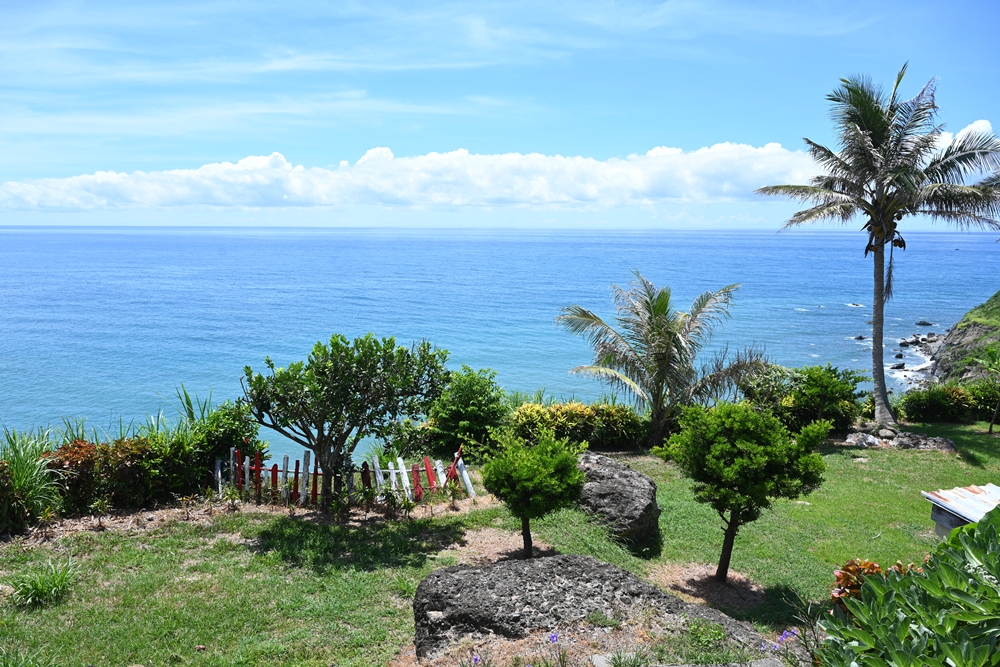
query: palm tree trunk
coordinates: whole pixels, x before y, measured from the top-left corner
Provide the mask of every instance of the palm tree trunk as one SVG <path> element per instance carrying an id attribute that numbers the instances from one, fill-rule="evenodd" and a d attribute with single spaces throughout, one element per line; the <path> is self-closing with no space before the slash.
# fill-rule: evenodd
<path id="1" fill-rule="evenodd" d="M 874 395 L 875 421 L 879 423 L 892 426 L 898 424 L 890 408 L 885 380 L 883 335 L 884 330 L 885 274 L 885 244 L 875 239 L 874 246 L 874 283 L 873 306 L 872 359 L 872 372 L 874 384 Z"/>

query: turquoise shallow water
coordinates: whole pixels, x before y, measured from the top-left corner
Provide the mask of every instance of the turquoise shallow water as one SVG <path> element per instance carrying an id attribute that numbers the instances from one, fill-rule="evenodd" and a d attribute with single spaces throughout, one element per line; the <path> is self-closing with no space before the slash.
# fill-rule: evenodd
<path id="1" fill-rule="evenodd" d="M 160 409 L 174 414 L 173 387 L 183 381 L 191 391 L 220 400 L 238 396 L 243 366 L 261 367 L 268 354 L 279 364 L 305 358 L 312 344 L 337 332 L 351 337 L 370 331 L 406 342 L 424 338 L 451 352 L 450 366 L 494 367 L 506 388 L 591 399 L 603 393 L 599 383 L 567 373 L 568 368 L 591 360 L 587 345 L 554 326 L 560 307 L 576 302 L 611 317 L 610 283 L 627 283 L 634 268 L 658 284 L 669 284 L 684 309 L 700 291 L 742 282 L 732 319 L 719 330 L 715 344 L 763 344 L 774 361 L 791 366 L 826 362 L 862 370 L 871 366 L 867 342 L 852 339 L 870 333 L 871 263 L 862 256 L 863 236 L 856 232 L 709 232 L 353 230 L 6 229 L 0 231 L 0 421 L 10 428 L 61 423 L 62 418 L 84 416 L 96 427 L 141 418 Z M 914 233 L 907 236 L 909 249 L 898 256 L 896 296 L 887 309 L 887 341 L 916 332 L 915 321 L 927 319 L 941 332 L 1000 288 L 1000 247 L 994 234 Z"/>

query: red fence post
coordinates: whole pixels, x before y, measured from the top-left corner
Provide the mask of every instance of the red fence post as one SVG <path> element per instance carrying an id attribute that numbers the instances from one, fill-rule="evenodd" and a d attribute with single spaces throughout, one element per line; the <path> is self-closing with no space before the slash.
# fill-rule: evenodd
<path id="1" fill-rule="evenodd" d="M 361 475 L 362 483 L 365 489 L 372 489 L 372 481 L 370 468 L 367 461 L 364 461 L 361 467 Z"/>
<path id="2" fill-rule="evenodd" d="M 422 500 L 424 493 L 421 483 L 419 466 L 415 462 L 411 468 L 413 484 L 413 496 L 415 501 L 419 502 Z"/>
<path id="3" fill-rule="evenodd" d="M 431 462 L 428 456 L 424 456 L 424 463 L 429 485 L 429 490 L 433 492 L 437 490 L 437 485 Z"/>
<path id="4" fill-rule="evenodd" d="M 271 502 L 276 504 L 278 496 L 278 473 L 279 469 L 277 464 L 274 464 L 271 469 Z"/>

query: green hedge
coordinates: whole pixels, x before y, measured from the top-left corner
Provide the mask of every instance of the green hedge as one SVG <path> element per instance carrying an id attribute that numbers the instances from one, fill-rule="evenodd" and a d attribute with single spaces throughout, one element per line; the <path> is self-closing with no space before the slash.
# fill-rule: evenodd
<path id="1" fill-rule="evenodd" d="M 858 390 L 858 385 L 867 378 L 862 373 L 830 366 L 809 366 L 791 369 L 773 364 L 743 380 L 739 387 L 743 395 L 752 405 L 770 412 L 780 419 L 790 432 L 797 433 L 806 425 L 817 420 L 828 420 L 832 422 L 834 431 L 844 433 L 862 413 L 864 393 Z"/>
<path id="2" fill-rule="evenodd" d="M 1000 398 L 1000 382 L 993 380 L 983 380 L 963 385 L 955 384 L 933 385 L 925 389 L 911 390 L 902 396 L 899 406 L 902 414 L 896 416 L 911 422 L 968 423 L 978 421 L 989 421 Z"/>
<path id="3" fill-rule="evenodd" d="M 648 419 L 641 417 L 630 407 L 626 405 L 599 403 L 589 405 L 576 401 L 549 405 L 526 403 L 515 409 L 509 419 L 510 426 L 516 436 L 529 442 L 536 442 L 543 431 L 552 431 L 558 439 L 566 439 L 575 443 L 588 443 L 589 449 L 601 451 L 619 451 L 640 449 L 649 427 Z"/>

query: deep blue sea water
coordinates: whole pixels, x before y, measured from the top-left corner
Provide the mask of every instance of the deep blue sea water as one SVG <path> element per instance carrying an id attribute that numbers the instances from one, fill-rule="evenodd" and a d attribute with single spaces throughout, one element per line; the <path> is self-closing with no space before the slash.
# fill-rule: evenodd
<path id="1" fill-rule="evenodd" d="M 719 331 L 715 344 L 763 344 L 774 361 L 791 366 L 830 362 L 841 367 L 870 368 L 869 342 L 853 340 L 856 335 L 870 336 L 871 260 L 862 256 L 864 237 L 858 232 L 565 231 L 345 230 L 44 229 L 0 228 L 0 421 L 9 428 L 60 424 L 63 417 L 87 417 L 90 425 L 104 427 L 162 411 L 175 415 L 174 388 L 181 382 L 204 398 L 211 390 L 216 401 L 238 396 L 243 366 L 262 368 L 265 355 L 281 365 L 305 358 L 314 342 L 339 332 L 351 337 L 370 331 L 408 343 L 423 338 L 451 351 L 450 366 L 492 367 L 505 388 L 592 399 L 604 391 L 596 381 L 568 374 L 568 368 L 591 361 L 587 344 L 557 328 L 553 320 L 563 305 L 580 304 L 612 317 L 609 285 L 627 283 L 636 268 L 657 284 L 671 285 L 679 307 L 687 308 L 698 293 L 732 283 L 742 283 L 731 318 Z M 928 319 L 940 333 L 1000 288 L 1000 247 L 994 234 L 927 233 L 908 234 L 909 250 L 897 254 L 896 295 L 887 308 L 887 341 L 916 332 L 915 321 Z"/>

